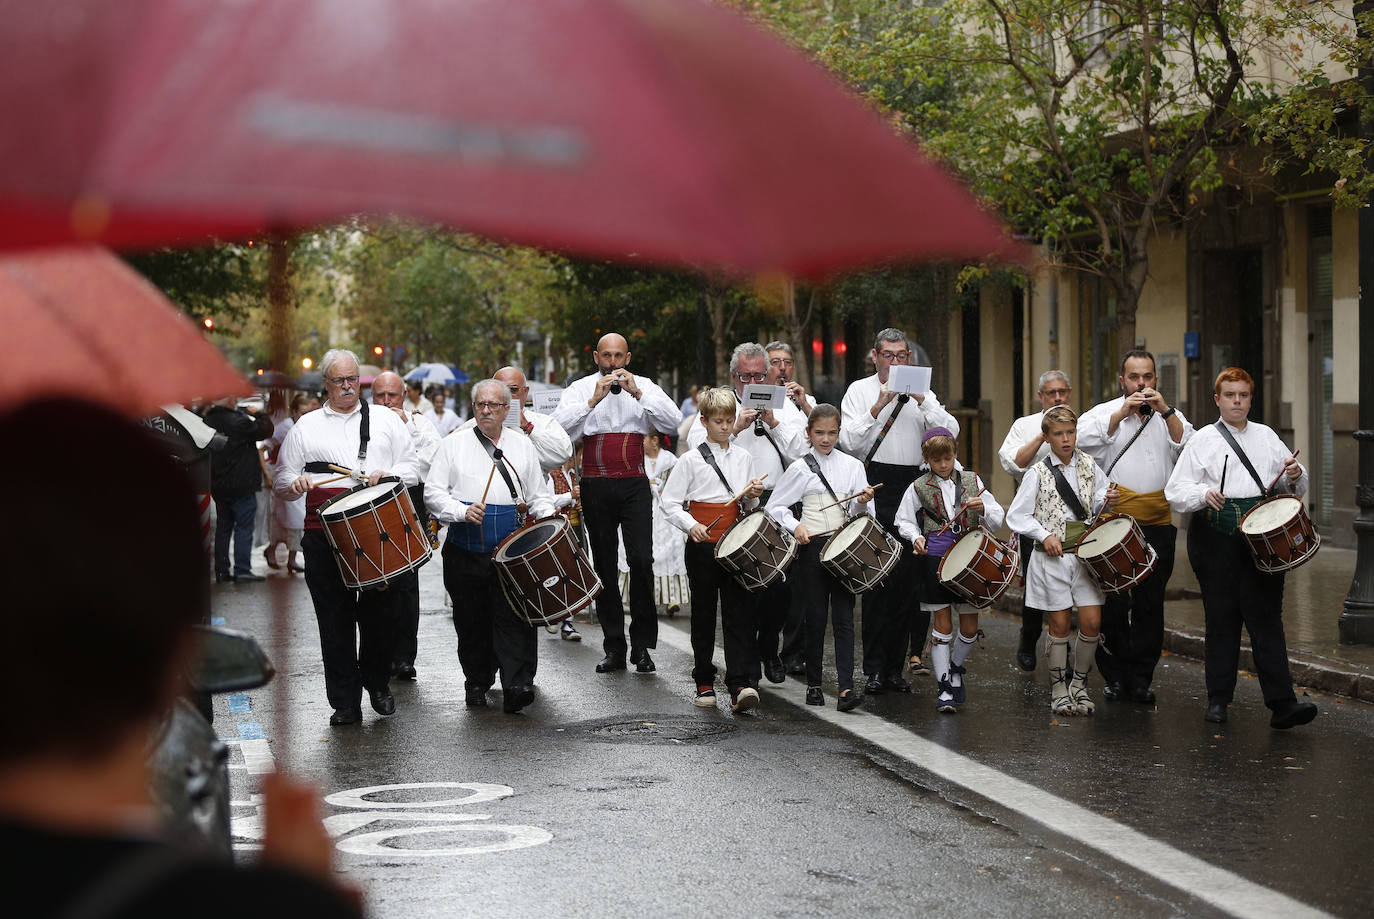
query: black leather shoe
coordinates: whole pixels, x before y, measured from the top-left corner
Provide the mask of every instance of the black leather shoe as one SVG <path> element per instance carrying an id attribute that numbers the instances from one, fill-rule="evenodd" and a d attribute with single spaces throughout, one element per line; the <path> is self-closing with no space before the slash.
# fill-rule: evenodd
<path id="1" fill-rule="evenodd" d="M 1271 719 L 1271 727 L 1278 729 L 1287 729 L 1309 723 L 1315 718 L 1318 712 L 1317 707 L 1309 701 L 1299 701 L 1295 699 L 1282 704 L 1274 710 Z"/>
<path id="2" fill-rule="evenodd" d="M 622 670 L 626 670 L 626 660 L 624 654 L 607 654 L 595 667 L 596 672 L 603 673 Z"/>
<path id="3" fill-rule="evenodd" d="M 837 701 L 837 710 L 843 712 L 849 712 L 861 705 L 864 699 L 863 694 L 851 690 L 840 695 Z"/>
<path id="4" fill-rule="evenodd" d="M 236 582 L 260 582 L 265 580 L 264 576 L 250 572 L 246 574 L 235 574 L 232 579 Z"/>
<path id="5" fill-rule="evenodd" d="M 775 684 L 779 684 L 784 682 L 786 678 L 786 671 L 780 658 L 774 658 L 772 659 L 763 661 L 762 667 L 765 678 L 770 682 Z"/>
<path id="6" fill-rule="evenodd" d="M 1227 712 L 1227 704 L 1223 702 L 1209 702 L 1204 718 L 1205 722 L 1218 724 L 1226 723 L 1228 719 Z"/>
<path id="7" fill-rule="evenodd" d="M 1131 701 L 1139 704 L 1154 705 L 1156 702 L 1156 696 L 1152 689 L 1148 687 L 1140 687 L 1138 686 L 1131 689 L 1129 695 Z"/>
<path id="8" fill-rule="evenodd" d="M 234 579 L 232 575 L 225 573 L 217 573 L 215 576 L 216 583 L 234 582 Z"/>
<path id="9" fill-rule="evenodd" d="M 533 687 L 521 685 L 513 685 L 506 689 L 504 694 L 503 709 L 505 713 L 512 714 L 516 713 L 533 702 L 535 697 Z"/>
<path id="10" fill-rule="evenodd" d="M 474 708 L 479 707 L 485 707 L 488 703 L 485 689 L 471 688 L 465 690 L 465 701 L 466 707 Z"/>
<path id="11" fill-rule="evenodd" d="M 804 676 L 806 671 L 804 660 L 797 659 L 788 662 L 786 666 L 786 671 L 788 675 L 799 676 Z"/>
<path id="12" fill-rule="evenodd" d="M 330 717 L 329 722 L 331 726 L 337 726 L 358 723 L 361 719 L 361 713 L 360 709 L 336 709 Z"/>
<path id="13" fill-rule="evenodd" d="M 899 676 L 886 678 L 881 682 L 884 689 L 900 693 L 911 693 L 912 689 L 910 683 L 905 679 Z"/>
<path id="14" fill-rule="evenodd" d="M 1121 701 L 1127 697 L 1126 691 L 1121 683 L 1116 681 L 1106 683 L 1103 689 L 1103 698 L 1109 701 Z"/>
<path id="15" fill-rule="evenodd" d="M 384 715 L 390 715 L 394 713 L 395 709 L 395 701 L 393 696 L 389 689 L 383 689 L 379 690 L 369 690 L 368 694 L 372 708 L 379 714 Z"/>
<path id="16" fill-rule="evenodd" d="M 1023 631 L 1020 636 L 1016 657 L 1017 664 L 1023 671 L 1030 672 L 1034 671 L 1036 666 L 1036 647 L 1040 634 L 1038 630 L 1032 634 Z"/>
<path id="17" fill-rule="evenodd" d="M 413 664 L 401 662 L 397 663 L 393 666 L 393 676 L 400 679 L 411 681 L 416 680 L 416 671 Z"/>
<path id="18" fill-rule="evenodd" d="M 656 667 L 647 649 L 639 651 L 637 654 L 632 654 L 631 660 L 635 663 L 636 672 L 641 673 L 651 673 L 655 671 Z"/>
<path id="19" fill-rule="evenodd" d="M 875 674 L 868 677 L 865 687 L 865 693 L 872 695 L 881 695 L 884 689 L 884 683 Z"/>
<path id="20" fill-rule="evenodd" d="M 809 687 L 806 692 L 805 704 L 815 706 L 824 706 L 824 699 L 822 691 L 819 687 Z"/>

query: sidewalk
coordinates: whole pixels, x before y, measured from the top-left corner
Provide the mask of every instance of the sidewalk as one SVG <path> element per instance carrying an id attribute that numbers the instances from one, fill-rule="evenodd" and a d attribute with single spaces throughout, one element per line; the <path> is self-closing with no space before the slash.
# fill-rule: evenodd
<path id="1" fill-rule="evenodd" d="M 1287 574 L 1285 587 L 1284 622 L 1290 660 L 1295 684 L 1333 694 L 1374 702 L 1374 646 L 1339 644 L 1337 623 L 1355 571 L 1356 551 L 1323 546 L 1313 559 Z M 1179 530 L 1174 571 L 1166 594 L 1165 621 L 1165 652 L 1200 659 L 1204 656 L 1204 613 L 1197 582 L 1188 560 L 1185 530 Z M 1022 590 L 1014 585 L 999 601 L 995 607 L 1019 616 L 1022 603 Z M 1248 635 L 1242 632 L 1241 668 L 1251 669 Z"/>

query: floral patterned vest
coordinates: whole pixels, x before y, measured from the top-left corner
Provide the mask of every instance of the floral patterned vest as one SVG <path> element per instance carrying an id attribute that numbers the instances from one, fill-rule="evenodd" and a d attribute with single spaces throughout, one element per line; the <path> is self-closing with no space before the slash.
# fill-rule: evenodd
<path id="1" fill-rule="evenodd" d="M 1039 477 L 1039 487 L 1033 517 L 1052 534 L 1062 541 L 1065 537 L 1067 521 L 1075 518 L 1068 506 L 1058 492 L 1053 471 L 1042 461 L 1034 464 L 1032 468 Z M 1084 508 L 1091 514 L 1096 487 L 1097 468 L 1090 456 L 1075 447 L 1077 482 L 1070 481 L 1070 485 L 1076 485 L 1076 492 Z"/>

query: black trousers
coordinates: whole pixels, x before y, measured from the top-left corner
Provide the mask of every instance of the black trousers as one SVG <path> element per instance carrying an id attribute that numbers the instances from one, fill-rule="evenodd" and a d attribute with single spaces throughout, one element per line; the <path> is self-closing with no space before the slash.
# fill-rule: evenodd
<path id="1" fill-rule="evenodd" d="M 694 656 L 693 679 L 696 685 L 712 685 L 717 672 L 713 659 L 715 644 L 715 627 L 718 609 L 722 629 L 726 668 L 725 683 L 732 693 L 737 689 L 757 686 L 761 672 L 760 661 L 757 650 L 758 623 L 757 618 L 758 596 L 748 591 L 714 560 L 714 543 L 697 543 L 689 541 L 683 550 L 691 594 L 691 642 Z"/>
<path id="2" fill-rule="evenodd" d="M 1096 654 L 1097 667 L 1106 683 L 1120 683 L 1128 689 L 1149 687 L 1162 652 L 1164 633 L 1164 593 L 1174 567 L 1176 551 L 1176 528 L 1168 524 L 1141 527 L 1147 542 L 1158 554 L 1157 566 L 1142 582 L 1128 592 L 1106 593 L 1102 610 L 1101 637 Z"/>
<path id="3" fill-rule="evenodd" d="M 799 557 L 790 569 L 799 573 L 796 588 L 806 599 L 806 641 L 805 660 L 808 686 L 820 686 L 823 678 L 824 644 L 827 622 L 832 626 L 838 690 L 853 689 L 854 657 L 854 596 L 819 562 L 823 544 L 818 540 L 797 548 Z"/>
<path id="4" fill-rule="evenodd" d="M 757 655 L 760 661 L 772 660 L 780 656 L 779 640 L 791 611 L 792 601 L 792 584 L 786 573 L 757 594 Z"/>
<path id="5" fill-rule="evenodd" d="M 798 564 L 795 560 L 786 575 L 789 600 L 781 635 L 780 656 L 789 667 L 795 662 L 803 662 L 805 655 L 805 614 L 807 603 L 805 595 L 800 586 L 801 578 L 797 568 Z"/>
<path id="6" fill-rule="evenodd" d="M 1231 703 L 1234 694 L 1239 664 L 1240 635 L 1242 624 L 1250 635 L 1253 657 L 1265 704 L 1271 709 L 1295 699 L 1282 620 L 1284 574 L 1259 572 L 1242 537 L 1238 534 L 1225 535 L 1212 528 L 1199 513 L 1194 516 L 1188 532 L 1188 555 L 1202 591 L 1205 617 L 1205 679 L 1209 702 Z"/>
<path id="7" fill-rule="evenodd" d="M 493 685 L 499 672 L 502 688 L 507 691 L 513 686 L 532 686 L 537 670 L 537 629 L 518 617 L 511 610 L 502 590 L 489 553 L 473 553 L 446 542 L 442 552 L 445 588 L 453 599 L 454 623 L 458 641 L 458 658 L 464 674 L 465 689 L 487 690 Z"/>
<path id="8" fill-rule="evenodd" d="M 388 590 L 393 596 L 395 607 L 396 639 L 392 657 L 392 663 L 414 665 L 418 649 L 418 632 L 420 616 L 418 570 L 409 572 L 394 580 Z"/>
<path id="9" fill-rule="evenodd" d="M 647 478 L 640 476 L 632 478 L 584 478 L 581 483 L 581 497 L 594 568 L 602 583 L 602 590 L 594 603 L 603 632 L 603 648 L 606 654 L 623 654 L 627 651 L 623 603 L 619 588 L 617 530 L 622 532 L 630 575 L 630 615 L 629 646 L 635 650 L 656 648 L 658 626 L 653 587 L 652 528 L 652 492 Z"/>
<path id="10" fill-rule="evenodd" d="M 904 547 L 901 556 L 885 583 L 864 595 L 862 618 L 863 672 L 882 679 L 900 676 L 905 665 L 908 643 L 913 632 L 923 636 L 929 629 L 930 614 L 920 612 L 915 560 L 910 544 L 901 538 L 895 526 L 895 516 L 905 492 L 916 478 L 918 468 L 873 462 L 867 468 L 869 484 L 886 486 L 876 493 L 874 504 L 878 521 Z"/>
<path id="11" fill-rule="evenodd" d="M 1038 640 L 1043 627 L 1045 611 L 1023 605 L 1021 617 L 1021 641 L 1029 646 Z M 1027 572 L 1030 554 L 1034 549 L 1034 540 L 1024 535 L 1018 535 L 1021 564 L 1020 571 L 1023 588 Z"/>
<path id="12" fill-rule="evenodd" d="M 306 562 L 305 578 L 314 606 L 319 630 L 328 702 L 334 709 L 359 709 L 363 688 L 374 691 L 385 690 L 389 683 L 396 628 L 395 618 L 396 602 L 390 590 L 356 591 L 345 586 L 334 555 L 322 531 L 306 530 L 301 539 Z"/>

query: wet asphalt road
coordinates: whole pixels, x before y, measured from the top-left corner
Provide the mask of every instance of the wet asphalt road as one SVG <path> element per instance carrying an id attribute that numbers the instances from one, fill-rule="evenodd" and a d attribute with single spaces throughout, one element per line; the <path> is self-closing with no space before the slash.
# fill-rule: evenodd
<path id="1" fill-rule="evenodd" d="M 762 686 L 763 705 L 755 714 L 731 716 L 724 691 L 715 712 L 692 707 L 686 618 L 662 619 L 657 674 L 595 674 L 600 630 L 586 625 L 580 645 L 541 632 L 537 702 L 519 716 L 503 715 L 496 692 L 488 709 L 467 710 L 436 561 L 422 570 L 421 648 L 417 683 L 392 682 L 399 711 L 385 719 L 365 708 L 362 725 L 329 728 L 313 613 L 303 580 L 217 587 L 215 615 L 258 636 L 283 672 L 276 685 L 216 700 L 218 732 L 231 740 L 237 843 L 249 859 L 257 833 L 255 793 L 261 772 L 277 763 L 320 784 L 344 877 L 364 888 L 371 915 L 383 917 L 693 915 L 708 910 L 769 916 L 949 915 L 1036 916 L 1066 911 L 1109 916 L 1298 915 L 1304 907 L 1342 916 L 1367 916 L 1372 898 L 1374 707 L 1314 695 L 1322 713 L 1314 724 L 1288 733 L 1270 730 L 1255 680 L 1243 678 L 1227 726 L 1205 724 L 1200 663 L 1166 657 L 1157 676 L 1158 708 L 1104 702 L 1094 676 L 1095 717 L 1057 721 L 1049 714 L 1044 669 L 1024 675 L 1012 663 L 1016 623 L 985 615 L 986 644 L 970 656 L 970 701 L 956 717 L 934 713 L 932 680 L 918 681 L 915 694 L 872 697 L 855 716 L 835 713 L 832 681 L 824 711 L 803 706 L 801 682 Z M 284 630 L 274 630 L 267 603 L 271 589 L 283 589 L 291 610 Z"/>

